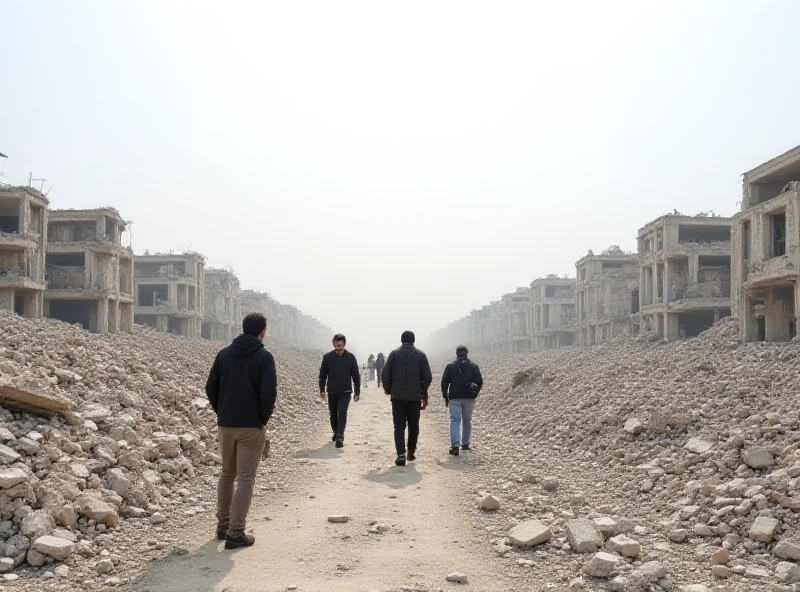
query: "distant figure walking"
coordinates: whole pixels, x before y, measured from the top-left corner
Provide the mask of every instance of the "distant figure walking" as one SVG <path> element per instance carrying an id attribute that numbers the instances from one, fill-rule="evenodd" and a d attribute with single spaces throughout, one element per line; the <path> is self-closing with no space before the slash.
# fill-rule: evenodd
<path id="1" fill-rule="evenodd" d="M 459 443 L 462 450 L 470 450 L 472 431 L 472 417 L 475 403 L 483 384 L 482 377 L 478 365 L 468 359 L 468 348 L 461 345 L 456 348 L 457 359 L 447 365 L 443 373 L 441 385 L 445 405 L 449 407 L 450 419 L 450 455 L 459 456 Z"/>
<path id="2" fill-rule="evenodd" d="M 376 360 L 375 364 L 376 372 L 377 376 L 378 388 L 382 388 L 382 372 L 385 365 L 385 358 L 383 353 L 379 353 Z"/>
<path id="3" fill-rule="evenodd" d="M 262 342 L 266 331 L 266 318 L 261 313 L 251 313 L 244 318 L 242 326 L 243 331 L 230 345 L 219 352 L 214 361 L 206 385 L 208 399 L 217 417 L 219 444 L 222 461 L 221 473 L 218 484 L 217 527 L 217 540 L 225 540 L 225 549 L 232 549 L 254 545 L 254 535 L 245 533 L 246 518 L 251 503 L 256 472 L 262 457 L 266 439 L 266 426 L 273 412 L 277 395 L 277 382 L 274 358 L 264 347 Z M 234 477 L 237 482 L 234 493 Z"/>
<path id="4" fill-rule="evenodd" d="M 345 349 L 346 339 L 344 335 L 338 333 L 333 339 L 334 349 L 324 355 L 320 368 L 319 377 L 320 397 L 325 400 L 327 387 L 327 395 L 330 418 L 330 423 L 333 433 L 332 439 L 337 448 L 342 448 L 347 420 L 347 416 L 351 395 L 355 392 L 354 401 L 358 402 L 360 398 L 361 378 L 358 364 L 355 355 Z"/>
<path id="5" fill-rule="evenodd" d="M 382 371 L 383 390 L 391 399 L 393 417 L 395 445 L 397 454 L 395 465 L 400 466 L 406 465 L 406 453 L 405 430 L 408 425 L 408 460 L 414 461 L 418 441 L 420 412 L 427 407 L 428 401 L 427 391 L 432 381 L 432 374 L 426 354 L 415 347 L 415 334 L 406 330 L 401 337 L 401 347 L 390 353 Z"/>
<path id="6" fill-rule="evenodd" d="M 372 382 L 375 377 L 375 356 L 371 353 L 367 362 L 367 367 L 369 371 L 369 375 L 368 382 Z"/>

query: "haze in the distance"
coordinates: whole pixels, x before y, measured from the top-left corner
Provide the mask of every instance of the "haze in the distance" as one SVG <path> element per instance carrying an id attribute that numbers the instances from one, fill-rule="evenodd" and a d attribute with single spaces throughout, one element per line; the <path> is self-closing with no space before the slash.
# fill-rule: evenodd
<path id="1" fill-rule="evenodd" d="M 244 287 L 265 290 L 344 333 L 360 352 L 389 351 L 408 327 L 423 335 L 546 273 L 574 274 L 574 262 L 590 248 L 597 252 L 613 244 L 634 251 L 637 228 L 666 212 L 734 214 L 741 195 L 739 174 L 798 144 L 800 80 L 787 65 L 800 49 L 790 24 L 800 22 L 800 4 L 790 1 L 748 2 L 490 2 L 68 2 L 31 0 L 0 2 L 0 153 L 4 183 L 25 184 L 29 174 L 45 178 L 52 208 L 115 206 L 132 223 L 132 243 L 135 253 L 190 249 L 205 253 L 211 266 L 233 265 Z"/>

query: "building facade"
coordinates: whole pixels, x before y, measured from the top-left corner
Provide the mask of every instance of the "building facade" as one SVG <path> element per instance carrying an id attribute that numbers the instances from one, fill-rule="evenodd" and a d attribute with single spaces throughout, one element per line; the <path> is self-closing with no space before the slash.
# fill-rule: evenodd
<path id="1" fill-rule="evenodd" d="M 575 279 L 551 276 L 537 279 L 530 284 L 530 322 L 531 348 L 535 351 L 573 345 L 575 341 L 576 323 L 575 296 Z"/>

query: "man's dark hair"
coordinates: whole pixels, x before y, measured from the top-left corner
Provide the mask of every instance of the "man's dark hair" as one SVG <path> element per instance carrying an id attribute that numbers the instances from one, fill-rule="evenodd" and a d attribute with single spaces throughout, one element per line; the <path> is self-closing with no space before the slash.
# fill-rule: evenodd
<path id="1" fill-rule="evenodd" d="M 255 313 L 250 313 L 243 318 L 242 327 L 243 334 L 249 335 L 257 338 L 259 334 L 266 329 L 267 323 L 267 319 L 263 314 L 254 312 Z"/>
<path id="2" fill-rule="evenodd" d="M 415 334 L 411 331 L 404 331 L 401 336 L 401 343 L 404 344 L 409 343 L 411 344 L 415 343 Z"/>
<path id="3" fill-rule="evenodd" d="M 458 357 L 465 357 L 469 354 L 467 346 L 459 345 L 456 349 L 457 358 Z"/>
<path id="4" fill-rule="evenodd" d="M 335 336 L 334 334 L 333 341 L 334 343 L 340 341 L 344 342 L 346 345 L 346 337 L 342 334 L 336 334 Z"/>

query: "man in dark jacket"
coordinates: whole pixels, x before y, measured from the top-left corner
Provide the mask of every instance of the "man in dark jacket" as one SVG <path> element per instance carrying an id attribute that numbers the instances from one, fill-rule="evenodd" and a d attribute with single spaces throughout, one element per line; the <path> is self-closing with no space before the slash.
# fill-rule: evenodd
<path id="1" fill-rule="evenodd" d="M 391 397 L 394 428 L 394 436 L 397 455 L 395 464 L 403 467 L 406 463 L 405 429 L 408 425 L 408 460 L 414 461 L 419 433 L 420 412 L 427 407 L 428 401 L 427 390 L 433 380 L 427 356 L 414 346 L 416 336 L 410 331 L 405 331 L 401 337 L 401 347 L 391 352 L 382 371 L 383 386 L 385 393 Z"/>
<path id="2" fill-rule="evenodd" d="M 354 401 L 358 402 L 360 398 L 361 377 L 358 364 L 355 355 L 345 349 L 346 339 L 344 335 L 338 334 L 333 337 L 334 349 L 323 356 L 319 374 L 320 397 L 324 400 L 326 396 L 326 386 L 330 418 L 330 422 L 333 433 L 332 439 L 338 449 L 343 447 L 344 433 L 347 421 L 347 415 L 351 394 L 355 392 Z"/>
<path id="3" fill-rule="evenodd" d="M 277 394 L 277 380 L 274 358 L 264 347 L 262 342 L 266 331 L 266 318 L 261 313 L 250 313 L 243 319 L 243 333 L 234 339 L 232 343 L 217 354 L 206 383 L 206 392 L 211 405 L 217 416 L 219 442 L 222 467 L 218 485 L 217 538 L 225 541 L 225 549 L 232 549 L 252 545 L 255 537 L 245 533 L 246 517 L 251 503 L 255 476 L 265 444 L 266 426 L 273 412 Z M 234 494 L 234 478 L 237 483 Z"/>
<path id="4" fill-rule="evenodd" d="M 482 377 L 478 365 L 468 359 L 468 349 L 464 346 L 458 346 L 456 350 L 457 359 L 447 365 L 442 376 L 441 388 L 445 401 L 445 405 L 449 407 L 450 415 L 450 433 L 451 447 L 449 453 L 455 456 L 459 456 L 459 442 L 462 450 L 470 450 L 472 423 L 472 416 L 475 402 L 483 383 Z"/>
<path id="5" fill-rule="evenodd" d="M 382 372 L 385 365 L 385 358 L 383 353 L 379 353 L 376 360 L 375 364 L 378 384 L 378 388 L 382 388 Z"/>

